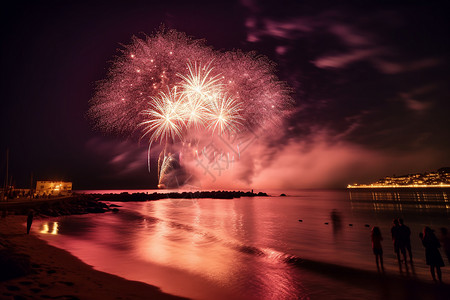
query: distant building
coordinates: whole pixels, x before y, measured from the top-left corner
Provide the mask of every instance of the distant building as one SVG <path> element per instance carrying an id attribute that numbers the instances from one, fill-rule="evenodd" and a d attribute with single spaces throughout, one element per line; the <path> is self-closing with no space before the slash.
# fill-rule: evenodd
<path id="1" fill-rule="evenodd" d="M 43 196 L 51 196 L 66 195 L 72 192 L 72 182 L 54 181 L 37 181 L 36 186 L 36 195 Z"/>

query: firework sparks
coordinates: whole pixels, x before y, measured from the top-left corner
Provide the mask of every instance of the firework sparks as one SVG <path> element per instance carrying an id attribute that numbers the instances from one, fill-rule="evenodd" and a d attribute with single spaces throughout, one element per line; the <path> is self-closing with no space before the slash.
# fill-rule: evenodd
<path id="1" fill-rule="evenodd" d="M 192 99 L 199 99 L 207 103 L 214 101 L 214 96 L 221 92 L 223 85 L 221 81 L 221 74 L 212 75 L 213 67 L 211 67 L 212 60 L 207 65 L 203 67 L 196 62 L 193 64 L 188 62 L 187 68 L 189 72 L 187 76 L 178 73 L 177 76 L 184 80 L 180 84 L 184 91 L 187 96 Z"/>
<path id="2" fill-rule="evenodd" d="M 240 131 L 240 128 L 245 118 L 240 115 L 241 109 L 241 104 L 235 99 L 230 96 L 218 96 L 211 106 L 210 115 L 209 117 L 210 121 L 208 127 L 214 133 L 222 134 L 235 132 L 236 133 Z"/>
<path id="3" fill-rule="evenodd" d="M 194 139 L 201 150 L 200 141 L 202 137 L 230 133 L 237 134 L 245 127 L 255 131 L 271 128 L 288 113 L 291 102 L 288 87 L 273 74 L 273 64 L 266 58 L 255 54 L 236 51 L 223 53 L 206 46 L 203 41 L 191 39 L 184 34 L 174 30 L 166 31 L 162 30 L 153 36 L 142 39 L 133 36 L 131 44 L 124 47 L 122 54 L 113 63 L 105 80 L 99 82 L 96 92 L 90 103 L 89 114 L 98 128 L 111 133 L 122 135 L 135 134 L 137 128 L 142 130 L 141 138 L 148 138 L 149 146 L 155 142 L 162 144 L 165 152 L 168 143 L 183 142 Z M 170 164 L 173 159 L 162 160 L 165 169 L 169 169 L 166 164 Z"/>
<path id="4" fill-rule="evenodd" d="M 144 132 L 142 136 L 143 137 L 150 134 L 149 140 L 152 142 L 158 140 L 161 142 L 168 142 L 170 137 L 174 142 L 177 136 L 181 141 L 182 137 L 182 129 L 185 123 L 184 124 L 183 111 L 180 109 L 183 105 L 184 94 L 177 93 L 176 88 L 174 88 L 167 93 L 161 92 L 158 97 L 152 97 L 153 102 L 150 102 L 151 109 L 147 109 L 142 112 L 143 114 L 148 116 L 149 119 L 138 124 L 144 126 Z"/>
<path id="5" fill-rule="evenodd" d="M 172 164 L 171 164 L 174 160 L 174 155 L 170 153 L 166 155 L 165 151 L 160 153 L 160 156 L 158 162 L 158 173 L 159 183 L 158 187 L 160 188 L 165 187 L 163 183 L 166 175 L 167 174 L 169 173 L 172 166 Z"/>

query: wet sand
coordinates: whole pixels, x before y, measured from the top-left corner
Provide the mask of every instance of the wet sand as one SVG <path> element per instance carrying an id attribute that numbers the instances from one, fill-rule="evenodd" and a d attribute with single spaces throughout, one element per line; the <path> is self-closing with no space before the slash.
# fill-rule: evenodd
<path id="1" fill-rule="evenodd" d="M 25 226 L 26 216 L 20 215 L 11 215 L 0 219 L 0 252 L 3 264 L 1 272 L 2 279 L 16 272 L 20 274 L 20 270 L 15 270 L 10 267 L 5 268 L 5 262 L 11 262 L 12 256 L 19 261 L 20 268 L 26 275 L 0 282 L 0 299 L 114 299 L 183 299 L 162 292 L 159 288 L 140 282 L 127 280 L 116 276 L 95 270 L 67 252 L 49 245 L 44 241 L 39 239 L 31 233 L 27 235 Z"/>

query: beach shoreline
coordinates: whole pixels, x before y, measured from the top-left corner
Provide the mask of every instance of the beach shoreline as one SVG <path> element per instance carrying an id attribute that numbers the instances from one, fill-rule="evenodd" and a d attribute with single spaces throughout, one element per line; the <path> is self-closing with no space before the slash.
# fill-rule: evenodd
<path id="1" fill-rule="evenodd" d="M 10 275 L 16 274 L 17 277 L 4 280 L 0 285 L 0 299 L 33 299 L 37 298 L 70 299 L 186 299 L 161 292 L 159 288 L 142 282 L 132 281 L 110 274 L 95 270 L 91 267 L 66 251 L 49 245 L 45 241 L 40 239 L 32 233 L 26 235 L 26 215 L 10 215 L 0 219 L 0 251 L 2 261 L 9 262 L 7 268 L 2 267 L 2 279 L 6 279 Z M 10 261 L 20 261 L 16 266 Z M 12 270 L 15 266 L 18 270 Z"/>

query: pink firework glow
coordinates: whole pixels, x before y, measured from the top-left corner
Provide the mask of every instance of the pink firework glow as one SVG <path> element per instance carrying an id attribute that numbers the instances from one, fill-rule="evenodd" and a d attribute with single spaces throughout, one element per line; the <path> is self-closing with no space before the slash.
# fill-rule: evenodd
<path id="1" fill-rule="evenodd" d="M 241 51 L 219 52 L 205 45 L 204 41 L 192 39 L 175 30 L 162 30 L 154 35 L 143 39 L 133 37 L 131 45 L 126 45 L 113 63 L 105 80 L 99 82 L 88 113 L 100 130 L 119 135 L 139 135 L 141 139 L 148 139 L 149 147 L 149 164 L 151 146 L 155 141 L 165 147 L 162 153 L 164 164 L 159 164 L 159 178 L 167 177 L 164 171 L 175 160 L 172 149 L 176 143 L 187 145 L 188 151 L 198 153 L 205 146 L 202 142 L 207 137 L 226 135 L 242 135 L 243 131 L 264 132 L 279 125 L 288 112 L 291 105 L 288 86 L 274 75 L 274 64 L 265 57 L 252 53 L 245 53 Z"/>

